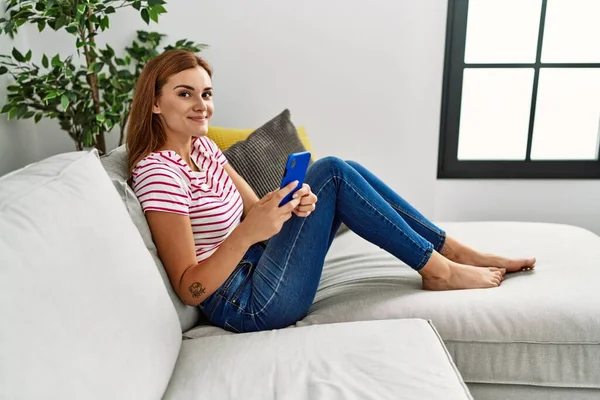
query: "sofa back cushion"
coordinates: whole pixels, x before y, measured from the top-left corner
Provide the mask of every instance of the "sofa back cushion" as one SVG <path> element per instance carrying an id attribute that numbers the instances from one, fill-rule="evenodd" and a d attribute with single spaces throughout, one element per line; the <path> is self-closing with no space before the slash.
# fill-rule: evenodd
<path id="1" fill-rule="evenodd" d="M 160 399 L 170 379 L 181 345 L 181 332 L 175 311 L 149 253 L 94 151 L 61 154 L 31 165 L 0 178 L 0 334 L 0 399 Z"/>
<path id="2" fill-rule="evenodd" d="M 181 301 L 171 285 L 170 280 L 162 263 L 159 257 L 155 243 L 153 241 L 151 232 L 140 203 L 132 189 L 127 183 L 128 175 L 128 164 L 126 146 L 122 145 L 101 158 L 101 162 L 106 170 L 123 202 L 131 218 L 138 230 L 148 251 L 151 254 L 155 267 L 162 277 L 165 286 L 178 315 L 182 332 L 184 332 L 196 326 L 201 321 L 206 322 L 198 307 L 192 307 L 185 304 Z"/>

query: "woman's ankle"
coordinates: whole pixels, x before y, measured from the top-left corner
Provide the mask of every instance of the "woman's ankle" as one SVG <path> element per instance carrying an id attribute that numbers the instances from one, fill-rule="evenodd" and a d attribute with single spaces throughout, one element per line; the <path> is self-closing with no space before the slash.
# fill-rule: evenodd
<path id="1" fill-rule="evenodd" d="M 434 250 L 430 258 L 423 268 L 417 272 L 425 279 L 449 279 L 451 275 L 450 261 L 439 253 Z"/>
<path id="2" fill-rule="evenodd" d="M 446 240 L 443 247 L 440 252 L 440 254 L 449 260 L 460 264 L 464 264 L 471 265 L 476 252 L 451 237 L 447 236 Z"/>

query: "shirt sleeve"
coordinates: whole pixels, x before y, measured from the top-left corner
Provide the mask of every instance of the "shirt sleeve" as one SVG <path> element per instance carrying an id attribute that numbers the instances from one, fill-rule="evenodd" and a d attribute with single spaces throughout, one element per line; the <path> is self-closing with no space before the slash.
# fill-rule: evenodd
<path id="1" fill-rule="evenodd" d="M 213 140 L 207 137 L 204 137 L 200 138 L 202 144 L 211 154 L 217 161 L 220 165 L 224 165 L 228 162 L 226 158 L 223 153 Z"/>
<path id="2" fill-rule="evenodd" d="M 149 166 L 143 169 L 139 168 L 134 177 L 132 187 L 141 205 L 144 212 L 151 211 L 159 211 L 179 214 L 184 215 L 189 215 L 190 197 L 181 178 L 176 173 L 166 166 L 161 164 Z"/>

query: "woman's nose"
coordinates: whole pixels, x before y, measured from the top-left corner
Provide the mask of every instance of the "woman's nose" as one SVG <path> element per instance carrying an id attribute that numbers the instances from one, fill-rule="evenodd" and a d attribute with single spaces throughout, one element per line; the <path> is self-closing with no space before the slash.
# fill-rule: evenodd
<path id="1" fill-rule="evenodd" d="M 204 101 L 205 100 L 200 99 L 195 105 L 194 109 L 196 110 L 194 111 L 205 111 L 207 110 L 207 106 Z"/>

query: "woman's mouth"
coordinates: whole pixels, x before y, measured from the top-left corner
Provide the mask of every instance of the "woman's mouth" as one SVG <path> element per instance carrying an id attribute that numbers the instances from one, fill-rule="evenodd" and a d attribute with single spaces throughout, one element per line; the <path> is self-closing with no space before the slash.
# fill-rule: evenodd
<path id="1" fill-rule="evenodd" d="M 196 116 L 194 117 L 188 117 L 188 118 L 197 123 L 204 124 L 207 122 L 207 118 L 205 117 Z"/>

